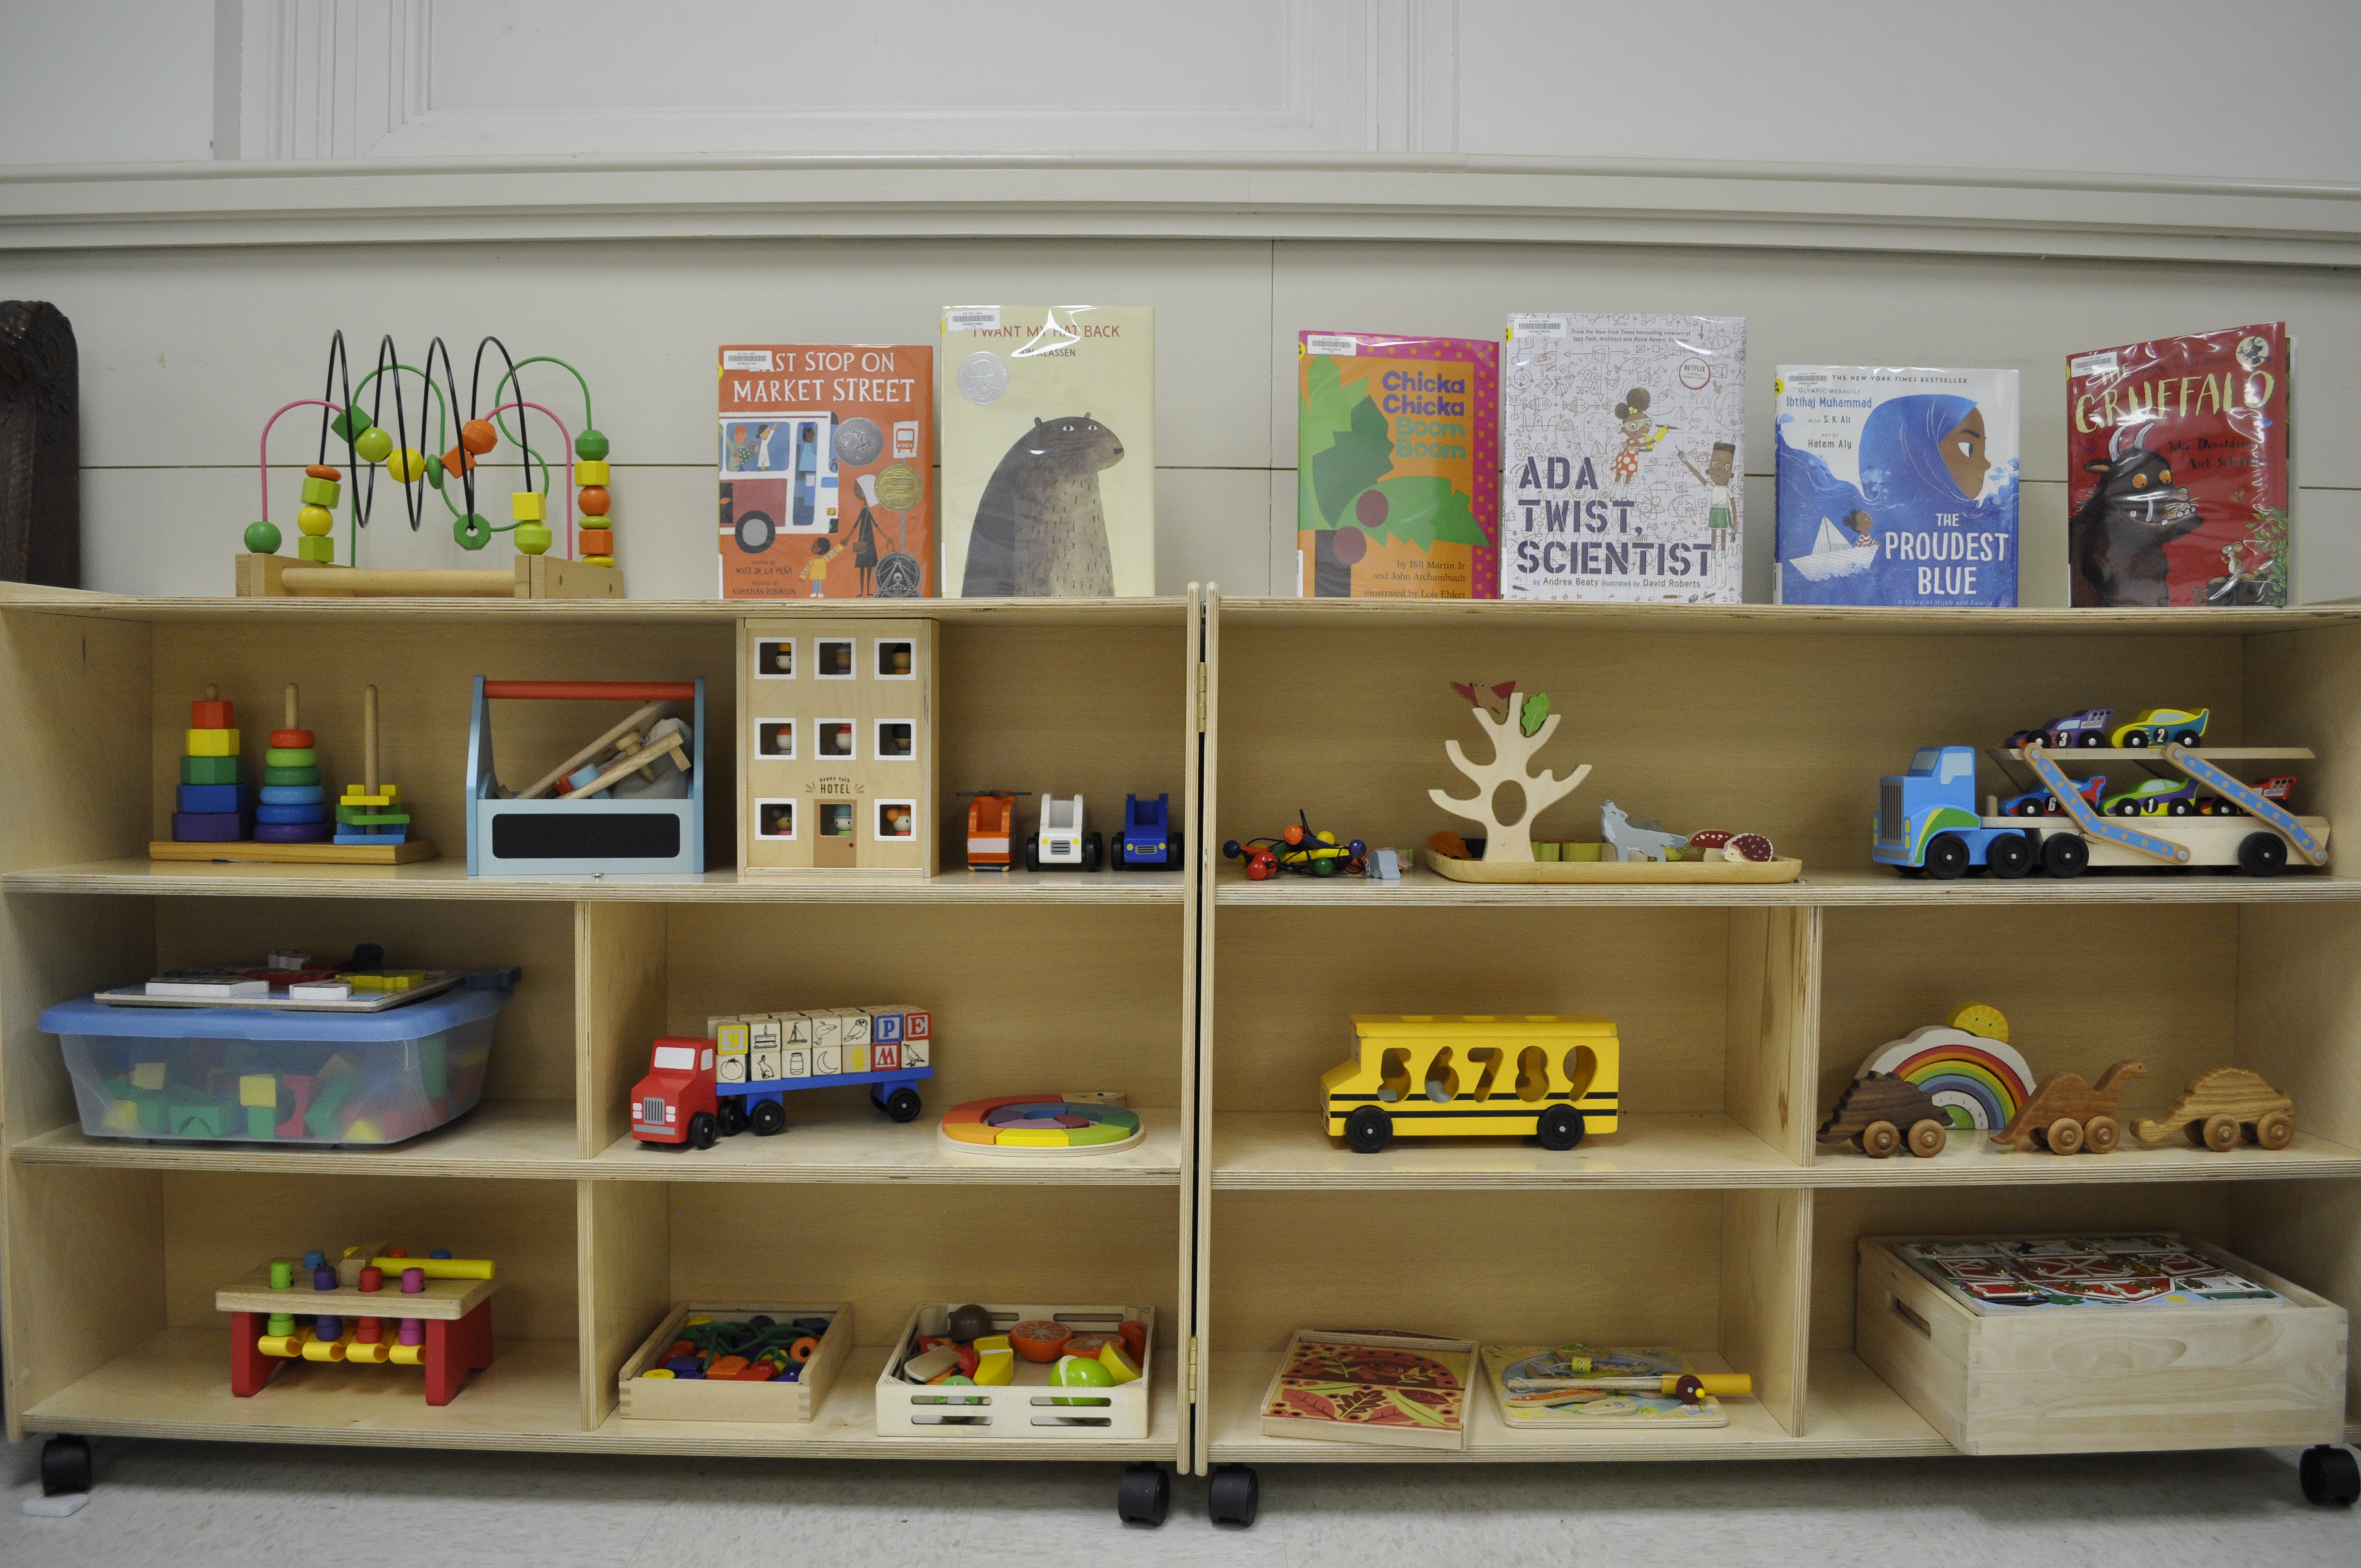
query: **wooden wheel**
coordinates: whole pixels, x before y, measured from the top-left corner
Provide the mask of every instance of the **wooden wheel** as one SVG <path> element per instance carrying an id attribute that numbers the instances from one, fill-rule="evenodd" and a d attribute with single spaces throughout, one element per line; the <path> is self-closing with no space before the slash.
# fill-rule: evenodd
<path id="1" fill-rule="evenodd" d="M 1871 1124 L 1861 1135 L 1862 1151 L 1872 1158 L 1884 1159 L 1894 1154 L 1902 1141 L 1899 1130 L 1890 1122 L 1879 1121 Z"/>
<path id="2" fill-rule="evenodd" d="M 2070 1155 L 2079 1151 L 2084 1144 L 2084 1128 L 2079 1121 L 2070 1117 L 2059 1117 L 2049 1124 L 2047 1129 L 2047 1140 L 2051 1152 L 2060 1155 Z"/>
<path id="3" fill-rule="evenodd" d="M 2113 1117 L 2098 1116 L 2090 1120 L 2083 1128 L 2084 1144 L 2089 1152 L 2101 1155 L 2111 1153 L 2121 1144 L 2122 1127 Z"/>
<path id="4" fill-rule="evenodd" d="M 1908 1135 L 1908 1145 L 1913 1155 L 1922 1158 L 1930 1158 L 1939 1154 L 1947 1145 L 1948 1128 L 1944 1124 L 1929 1118 L 1913 1124 Z"/>
<path id="5" fill-rule="evenodd" d="M 2273 1112 L 2260 1118 L 2253 1126 L 2254 1141 L 2263 1149 L 2274 1151 L 2285 1149 L 2292 1143 L 2294 1129 L 2291 1118 L 2285 1113 Z"/>
<path id="6" fill-rule="evenodd" d="M 2202 1148 L 2207 1146 L 2204 1124 L 2198 1121 L 2192 1120 L 2183 1124 L 2184 1135 L 2194 1147 Z"/>
<path id="7" fill-rule="evenodd" d="M 2236 1117 L 2224 1113 L 2206 1118 L 2202 1125 L 2202 1137 L 2203 1146 L 2214 1152 L 2227 1152 L 2236 1146 L 2243 1137 L 2242 1128 Z"/>

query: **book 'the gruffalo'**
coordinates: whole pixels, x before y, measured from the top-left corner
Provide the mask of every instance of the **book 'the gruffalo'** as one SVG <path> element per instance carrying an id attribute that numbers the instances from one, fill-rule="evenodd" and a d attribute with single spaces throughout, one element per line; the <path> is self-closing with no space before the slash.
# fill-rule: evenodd
<path id="1" fill-rule="evenodd" d="M 922 598 L 938 594 L 930 476 L 933 455 L 931 347 L 923 345 L 723 345 L 719 361 L 719 596 L 729 599 Z"/>
<path id="2" fill-rule="evenodd" d="M 2289 602 L 2291 347 L 2281 322 L 2138 343 L 2071 356 L 2069 361 L 2069 537 L 2071 601 L 2076 607 L 2283 606 Z"/>
<path id="3" fill-rule="evenodd" d="M 1078 598 L 1149 596 L 1155 588 L 1154 312 L 1147 306 L 950 307 L 942 314 L 943 571 L 950 594 L 964 598 Z"/>
<path id="4" fill-rule="evenodd" d="M 1306 331 L 1299 336 L 1298 591 L 1310 598 L 1489 598 L 1499 594 L 1494 478 L 1499 443 L 1499 345 L 1489 341 Z"/>
<path id="5" fill-rule="evenodd" d="M 1510 315 L 1505 350 L 1501 550 L 1502 598 L 1607 601 L 1733 603 L 1742 598 L 1742 498 L 1746 323 L 1742 318 L 1625 313 Z"/>

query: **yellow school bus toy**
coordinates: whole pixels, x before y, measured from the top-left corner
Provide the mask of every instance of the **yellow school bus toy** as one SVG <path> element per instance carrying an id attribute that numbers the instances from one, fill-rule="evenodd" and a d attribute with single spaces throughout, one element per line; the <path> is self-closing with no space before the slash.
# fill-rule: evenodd
<path id="1" fill-rule="evenodd" d="M 1365 1155 L 1382 1151 L 1395 1135 L 1535 1136 L 1546 1149 L 1571 1150 L 1590 1132 L 1613 1133 L 1619 1124 L 1619 1041 L 1613 1022 L 1596 1016 L 1519 1015 L 1354 1015 L 1355 1055 L 1322 1075 L 1325 1130 Z"/>

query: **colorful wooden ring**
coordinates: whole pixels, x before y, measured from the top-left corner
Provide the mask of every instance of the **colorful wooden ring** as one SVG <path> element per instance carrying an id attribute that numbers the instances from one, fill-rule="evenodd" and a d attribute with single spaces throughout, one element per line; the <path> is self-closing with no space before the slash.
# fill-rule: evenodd
<path id="1" fill-rule="evenodd" d="M 1008 1332 L 1012 1347 L 1028 1361 L 1044 1364 L 1056 1361 L 1073 1332 L 1068 1325 L 1050 1320 L 1032 1320 L 1016 1325 Z"/>
<path id="2" fill-rule="evenodd" d="M 786 1354 L 789 1359 L 798 1365 L 808 1362 L 819 1347 L 820 1341 L 815 1336 L 806 1336 L 796 1341 L 787 1347 Z"/>
<path id="3" fill-rule="evenodd" d="M 313 749 L 315 744 L 314 732 L 307 729 L 285 729 L 272 730 L 269 741 L 270 748 L 281 750 L 293 750 Z"/>
<path id="4" fill-rule="evenodd" d="M 342 472 L 335 466 L 324 465 L 313 465 L 307 466 L 305 472 L 307 478 L 321 479 L 333 482 L 340 480 Z"/>
<path id="5" fill-rule="evenodd" d="M 470 512 L 455 520 L 453 530 L 455 541 L 464 549 L 471 551 L 482 550 L 492 537 L 489 521 L 480 514 Z"/>

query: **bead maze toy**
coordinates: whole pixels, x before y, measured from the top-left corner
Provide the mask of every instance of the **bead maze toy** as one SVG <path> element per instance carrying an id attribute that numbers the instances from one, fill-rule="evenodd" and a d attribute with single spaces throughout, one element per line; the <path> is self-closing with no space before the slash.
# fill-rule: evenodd
<path id="1" fill-rule="evenodd" d="M 389 865 L 436 859 L 433 840 L 410 835 L 411 817 L 398 785 L 380 780 L 379 689 L 371 684 L 362 689 L 362 780 L 348 784 L 342 797 L 331 802 L 324 787 L 315 733 L 300 724 L 298 687 L 291 683 L 283 688 L 281 726 L 270 733 L 258 804 L 245 805 L 247 787 L 237 777 L 242 737 L 234 726 L 235 707 L 208 685 L 205 697 L 193 703 L 170 839 L 150 841 L 149 859 L 158 861 Z"/>
<path id="2" fill-rule="evenodd" d="M 500 1286 L 492 1261 L 457 1258 L 441 1248 L 420 1259 L 395 1246 L 347 1246 L 333 1260 L 316 1247 L 298 1260 L 275 1259 L 218 1290 L 214 1308 L 231 1314 L 231 1387 L 236 1398 L 259 1395 L 283 1362 L 420 1366 L 424 1371 L 426 1404 L 439 1407 L 452 1402 L 471 1372 L 489 1368 L 494 1359 L 489 1299 Z"/>
<path id="3" fill-rule="evenodd" d="M 931 1077 L 932 1015 L 925 1010 L 896 1004 L 711 1017 L 707 1038 L 668 1037 L 654 1042 L 650 1072 L 631 1091 L 633 1138 L 651 1148 L 704 1148 L 751 1127 L 757 1136 L 775 1135 L 786 1127 L 784 1096 L 788 1091 L 842 1086 L 867 1086 L 875 1106 L 899 1124 L 914 1120 L 923 1107 L 917 1085 Z"/>
<path id="4" fill-rule="evenodd" d="M 685 682 L 504 681 L 477 677 L 474 685 L 467 792 L 469 875 L 700 874 L 704 871 L 705 687 L 703 678 Z M 489 704 L 498 700 L 629 701 L 640 706 L 522 791 L 503 786 L 497 776 Z M 689 704 L 691 716 L 685 722 L 673 712 L 675 704 Z"/>
<path id="5" fill-rule="evenodd" d="M 1322 1074 L 1323 1129 L 1360 1154 L 1379 1154 L 1396 1135 L 1534 1136 L 1547 1150 L 1570 1151 L 1590 1132 L 1614 1133 L 1620 1125 L 1620 1044 L 1615 1025 L 1605 1017 L 1541 1015 L 1354 1015 L 1355 1055 Z"/>
<path id="6" fill-rule="evenodd" d="M 418 439 L 441 449 L 460 407 L 455 367 L 442 338 L 434 338 L 420 367 L 403 364 L 390 334 L 382 339 L 376 367 L 354 386 L 341 331 L 332 340 L 322 398 L 291 400 L 269 416 L 258 444 L 262 515 L 245 531 L 246 552 L 236 559 L 239 597 L 448 597 L 561 598 L 624 598 L 624 583 L 615 565 L 609 438 L 593 427 L 588 383 L 577 368 L 549 355 L 513 360 L 499 338 L 487 335 L 476 347 L 466 420 L 457 422 L 456 440 L 434 458 L 411 444 L 411 405 L 401 378 L 417 380 Z M 454 541 L 465 551 L 480 551 L 499 533 L 511 533 L 518 554 L 510 569 L 387 569 L 358 566 L 360 531 L 371 521 L 379 471 L 398 488 L 412 532 L 422 529 L 432 490 L 451 514 Z M 280 418 L 295 409 L 322 410 L 316 461 L 306 467 L 295 521 L 301 534 L 294 561 L 278 554 L 284 535 L 269 516 L 269 435 Z M 495 525 L 476 508 L 479 462 L 498 447 L 504 433 L 516 448 L 521 487 L 512 493 L 510 523 Z M 583 395 L 583 428 L 575 435 L 548 406 L 524 398 L 519 371 L 536 363 L 556 365 L 574 377 Z M 556 426 L 566 473 L 566 554 L 554 556 L 549 501 L 554 478 L 546 451 L 535 452 L 528 426 L 529 411 Z M 348 506 L 348 565 L 336 565 L 334 532 L 338 505 Z M 506 366 L 487 405 L 480 394 L 488 348 Z M 343 447 L 344 469 L 329 464 L 332 438 Z M 381 422 L 390 388 L 394 429 Z M 433 375 L 439 356 L 444 378 Z"/>
<path id="7" fill-rule="evenodd" d="M 1139 1115 L 1124 1107 L 1094 1102 L 1075 1102 L 1047 1095 L 1016 1095 L 970 1101 L 947 1111 L 939 1125 L 939 1139 L 949 1152 L 1034 1157 L 1104 1155 L 1134 1147 L 1145 1137 Z"/>

